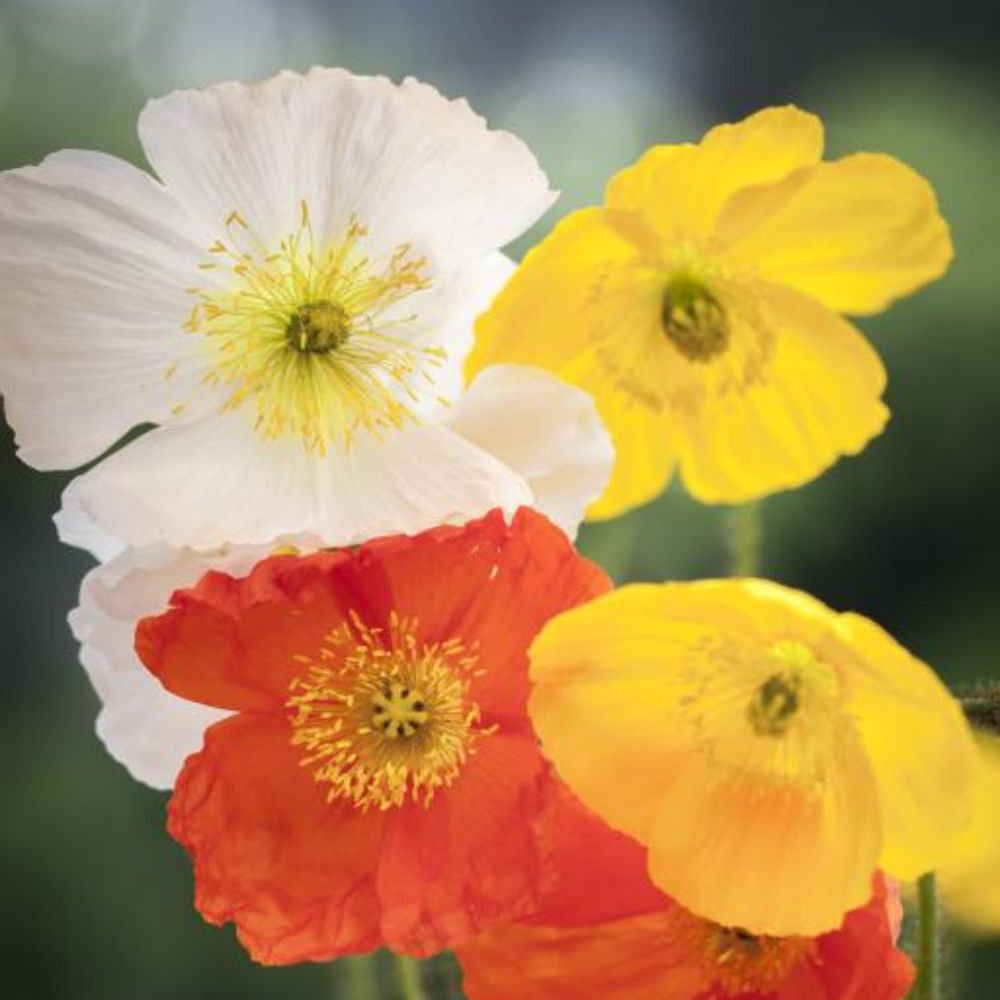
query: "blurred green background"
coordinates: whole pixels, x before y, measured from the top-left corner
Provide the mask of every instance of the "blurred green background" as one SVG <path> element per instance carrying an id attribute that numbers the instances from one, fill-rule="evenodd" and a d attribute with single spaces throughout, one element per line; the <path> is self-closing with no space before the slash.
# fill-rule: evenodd
<path id="1" fill-rule="evenodd" d="M 929 4 L 891 0 L 607 0 L 75 0 L 0 0 L 0 169 L 22 165 L 63 147 L 95 148 L 142 161 L 133 123 L 145 98 L 171 89 L 320 63 L 427 79 L 525 137 L 564 196 L 530 238 L 543 234 L 564 211 L 597 200 L 607 176 L 653 142 L 695 139 L 705 127 L 769 104 L 793 101 L 820 113 L 828 123 L 831 154 L 880 149 L 905 159 L 933 180 L 955 232 L 959 258 L 946 279 L 864 325 L 889 363 L 892 422 L 882 438 L 805 489 L 768 500 L 765 511 L 767 575 L 808 589 L 832 605 L 869 613 L 954 683 L 1000 674 L 995 652 L 1000 602 L 998 523 L 1000 396 L 1000 197 L 1000 82 L 996 57 L 1000 9 L 966 0 Z M 5 779 L 0 825 L 0 997 L 9 1000 L 172 1000 L 351 998 L 330 967 L 263 970 L 249 963 L 228 931 L 211 930 L 194 914 L 188 861 L 163 831 L 164 797 L 137 784 L 106 755 L 92 732 L 96 706 L 64 622 L 89 559 L 57 544 L 50 519 L 66 477 L 36 474 L 16 461 L 6 429 L 0 452 L 3 643 L 0 750 Z M 675 489 L 657 503 L 612 524 L 585 529 L 582 545 L 620 580 L 709 576 L 725 569 L 721 510 L 696 506 Z M 964 941 L 950 974 L 953 1000 L 990 1000 L 1000 995 L 1000 946 Z"/>

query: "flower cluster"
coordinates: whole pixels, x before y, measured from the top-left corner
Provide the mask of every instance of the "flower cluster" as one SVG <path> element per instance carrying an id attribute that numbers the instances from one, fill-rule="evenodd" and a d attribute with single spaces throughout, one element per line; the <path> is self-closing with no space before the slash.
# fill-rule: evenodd
<path id="1" fill-rule="evenodd" d="M 248 86 L 230 83 L 153 100 L 140 116 L 139 134 L 154 175 L 101 153 L 65 152 L 0 176 L 0 386 L 22 459 L 40 470 L 91 466 L 71 481 L 56 519 L 62 539 L 97 557 L 70 622 L 102 705 L 98 734 L 138 781 L 171 791 L 167 828 L 193 860 L 196 909 L 212 924 L 234 923 L 242 945 L 263 964 L 320 961 L 386 947 L 409 957 L 456 950 L 470 1000 L 562 1000 L 586 994 L 614 1000 L 902 1000 L 915 973 L 899 946 L 901 885 L 937 870 L 953 906 L 986 928 L 1000 926 L 996 741 L 974 736 L 959 705 L 933 673 L 866 617 L 836 613 L 806 594 L 752 577 L 619 586 L 572 546 L 582 517 L 611 518 L 659 494 L 676 468 L 695 499 L 735 504 L 804 483 L 884 429 L 884 370 L 874 350 L 843 314 L 872 314 L 944 272 L 952 246 L 929 184 L 894 158 L 866 153 L 824 162 L 820 121 L 796 108 L 775 108 L 709 131 L 699 144 L 655 147 L 609 182 L 604 205 L 571 214 L 516 267 L 500 251 L 550 207 L 555 195 L 526 145 L 426 85 L 317 69 Z"/>

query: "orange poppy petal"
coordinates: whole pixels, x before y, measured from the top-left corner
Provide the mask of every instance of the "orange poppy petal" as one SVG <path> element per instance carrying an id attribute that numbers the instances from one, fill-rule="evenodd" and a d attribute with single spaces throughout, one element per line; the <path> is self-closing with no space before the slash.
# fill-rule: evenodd
<path id="1" fill-rule="evenodd" d="M 603 1000 L 879 1000 L 903 1000 L 914 979 L 913 966 L 896 945 L 884 881 L 876 877 L 874 895 L 866 905 L 848 914 L 842 928 L 814 939 L 771 939 L 762 945 L 702 920 L 671 903 L 656 913 L 596 925 L 567 928 L 551 926 L 538 927 L 506 922 L 493 925 L 485 933 L 455 949 L 464 973 L 463 986 L 469 1000 L 564 1000 L 568 997 L 599 996 Z"/>
<path id="2" fill-rule="evenodd" d="M 436 795 L 429 806 L 411 802 L 386 816 L 385 834 L 380 847 L 376 884 L 382 916 L 381 929 L 385 945 L 404 953 L 428 956 L 476 933 L 488 920 L 526 915 L 538 907 L 541 896 L 552 879 L 552 842 L 548 830 L 555 782 L 532 737 L 501 732 L 483 738 L 453 784 Z"/>
<path id="3" fill-rule="evenodd" d="M 528 508 L 520 508 L 509 525 L 500 510 L 460 528 L 443 526 L 410 539 L 382 539 L 359 549 L 370 557 L 355 560 L 356 590 L 368 593 L 371 589 L 371 565 L 376 564 L 388 594 L 385 604 L 402 616 L 416 619 L 423 640 L 433 642 L 460 636 L 465 647 L 476 654 L 477 669 L 469 688 L 469 698 L 478 704 L 487 723 L 503 717 L 508 727 L 515 718 L 526 725 L 525 706 L 528 688 L 527 647 L 547 619 L 611 589 L 610 579 L 597 565 L 578 555 L 566 535 L 544 516 Z"/>
<path id="4" fill-rule="evenodd" d="M 529 689 L 527 649 L 544 624 L 554 615 L 587 602 L 613 588 L 609 578 L 602 568 L 578 555 L 569 539 L 543 516 L 524 507 L 517 512 L 504 547 L 489 574 L 478 586 L 477 597 L 461 626 L 461 634 L 478 644 L 481 673 L 471 681 L 470 694 L 492 718 L 527 718 L 526 703 Z"/>
<path id="5" fill-rule="evenodd" d="M 175 593 L 169 612 L 140 622 L 135 643 L 141 659 L 167 688 L 187 699 L 234 710 L 272 710 L 285 704 L 291 682 L 303 671 L 299 656 L 315 653 L 327 635 L 354 611 L 371 627 L 386 627 L 392 614 L 415 618 L 421 639 L 430 643 L 460 636 L 467 649 L 477 649 L 481 669 L 469 695 L 494 714 L 523 716 L 527 689 L 526 647 L 548 617 L 610 589 L 610 581 L 599 567 L 578 555 L 563 532 L 540 514 L 523 508 L 509 525 L 499 510 L 462 527 L 442 527 L 412 537 L 391 535 L 355 549 L 302 557 L 276 556 L 263 561 L 243 580 L 210 572 L 192 589 Z"/>
<path id="6" fill-rule="evenodd" d="M 647 871 L 647 850 L 639 842 L 611 828 L 595 813 L 584 805 L 567 786 L 560 784 L 557 791 L 553 827 L 556 846 L 556 878 L 538 910 L 525 921 L 536 925 L 573 926 L 590 925 L 663 909 L 671 902 L 650 880 Z"/>
<path id="7" fill-rule="evenodd" d="M 321 788 L 300 765 L 299 756 L 290 746 L 288 724 L 276 717 L 238 715 L 208 729 L 204 750 L 189 758 L 180 775 L 169 806 L 169 831 L 187 850 L 195 864 L 196 906 L 207 921 L 216 924 L 235 922 L 240 940 L 255 959 L 267 965 L 326 959 L 338 954 L 369 950 L 380 945 L 379 906 L 373 881 L 386 814 L 375 811 L 364 813 L 343 802 L 328 803 Z"/>
<path id="8" fill-rule="evenodd" d="M 189 700 L 232 710 L 262 711 L 280 709 L 286 699 L 290 682 L 303 669 L 294 656 L 316 650 L 332 626 L 343 619 L 345 598 L 330 587 L 331 574 L 346 561 L 345 553 L 326 553 L 304 559 L 280 555 L 260 562 L 246 578 L 237 579 L 218 572 L 208 572 L 194 588 L 174 593 L 168 612 L 138 622 L 135 647 L 142 661 L 167 689 Z"/>

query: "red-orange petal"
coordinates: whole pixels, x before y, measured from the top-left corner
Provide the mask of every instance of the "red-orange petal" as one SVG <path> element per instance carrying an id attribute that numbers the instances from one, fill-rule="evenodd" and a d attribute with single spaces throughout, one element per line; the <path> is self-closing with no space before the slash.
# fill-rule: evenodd
<path id="1" fill-rule="evenodd" d="M 891 894 L 882 876 L 875 876 L 875 895 L 869 904 L 848 914 L 840 931 L 824 935 L 817 939 L 817 952 L 813 962 L 824 991 L 817 995 L 824 1000 L 897 1000 L 907 995 L 915 977 L 912 962 L 895 944 L 898 933 L 898 898 Z M 800 994 L 793 992 L 794 984 L 790 982 L 778 1000 L 799 1000 Z"/>
<path id="2" fill-rule="evenodd" d="M 567 786 L 561 783 L 557 790 L 553 826 L 555 845 L 556 876 L 538 911 L 526 919 L 527 923 L 565 927 L 592 925 L 669 908 L 673 902 L 649 879 L 647 849 L 632 838 L 613 829 L 581 802 Z"/>
<path id="3" fill-rule="evenodd" d="M 442 528 L 422 534 L 406 547 L 385 540 L 373 547 L 386 574 L 394 606 L 402 615 L 416 618 L 426 642 L 458 636 L 467 648 L 477 650 L 478 668 L 468 696 L 479 705 L 486 723 L 504 719 L 508 724 L 525 719 L 528 688 L 527 648 L 545 622 L 556 614 L 587 601 L 611 589 L 611 583 L 604 571 L 578 554 L 564 533 L 538 512 L 522 507 L 508 525 L 498 510 L 462 528 Z"/>
<path id="4" fill-rule="evenodd" d="M 219 722 L 208 731 L 205 748 L 187 760 L 169 806 L 170 832 L 190 853 L 195 864 L 196 907 L 211 924 L 236 923 L 239 937 L 255 959 L 269 965 L 323 959 L 386 945 L 407 954 L 429 955 L 477 933 L 487 921 L 534 913 L 554 877 L 552 822 L 557 784 L 531 738 L 524 734 L 485 736 L 451 788 L 440 790 L 428 807 L 412 802 L 398 809 L 361 811 L 347 802 L 327 802 L 323 786 L 313 780 L 290 745 L 287 723 L 276 716 L 244 714 Z"/>
<path id="5" fill-rule="evenodd" d="M 338 954 L 371 950 L 381 944 L 378 904 L 374 881 L 386 815 L 377 811 L 364 813 L 345 802 L 327 802 L 324 791 L 299 764 L 299 755 L 290 745 L 287 721 L 270 715 L 236 715 L 209 728 L 203 750 L 188 759 L 178 779 L 169 806 L 169 831 L 191 854 L 195 869 L 195 904 L 205 919 L 214 924 L 235 922 L 240 940 L 256 960 L 269 965 L 328 959 Z"/>
<path id="6" fill-rule="evenodd" d="M 381 909 L 384 943 L 398 952 L 427 956 L 474 935 L 490 920 L 521 917 L 534 911 L 554 877 L 553 844 L 550 830 L 556 782 L 530 734 L 499 732 L 481 739 L 452 787 L 439 791 L 428 807 L 412 802 L 388 814 L 378 867 L 377 886 Z"/>
<path id="7" fill-rule="evenodd" d="M 139 622 L 135 646 L 142 660 L 169 690 L 187 699 L 234 710 L 261 711 L 280 709 L 287 698 L 290 682 L 303 670 L 295 655 L 314 655 L 326 635 L 355 611 L 369 627 L 386 627 L 392 613 L 416 619 L 419 637 L 428 643 L 456 638 L 479 656 L 479 672 L 469 692 L 488 722 L 499 717 L 526 723 L 525 704 L 528 689 L 526 649 L 548 618 L 610 589 L 608 577 L 594 564 L 578 555 L 563 532 L 540 514 L 523 508 L 509 525 L 498 510 L 462 527 L 441 527 L 413 536 L 384 537 L 354 549 L 303 557 L 279 556 L 262 560 L 247 577 L 238 580 L 218 572 L 208 573 L 194 588 L 174 594 L 168 612 Z"/>
<path id="8" fill-rule="evenodd" d="M 338 571 L 349 561 L 349 552 L 336 552 L 301 558 L 286 555 L 264 559 L 243 579 L 215 571 L 207 573 L 193 588 L 176 592 L 166 613 L 139 621 L 136 634 L 136 650 L 145 665 L 167 689 L 189 700 L 237 711 L 278 711 L 285 704 L 291 680 L 303 670 L 295 655 L 315 653 L 329 630 L 344 618 L 346 607 L 359 603 L 356 595 L 344 592 Z"/>
<path id="9" fill-rule="evenodd" d="M 464 971 L 464 988 L 469 1000 L 565 1000 L 581 996 L 599 996 L 603 1000 L 776 1000 L 902 1000 L 913 981 L 913 967 L 904 954 L 896 948 L 884 887 L 879 879 L 875 896 L 867 905 L 847 915 L 842 929 L 795 945 L 796 958 L 781 981 L 763 991 L 726 985 L 714 971 L 713 959 L 694 948 L 700 920 L 671 903 L 660 911 L 592 926 L 563 928 L 503 922 L 491 926 L 485 933 L 455 949 Z"/>

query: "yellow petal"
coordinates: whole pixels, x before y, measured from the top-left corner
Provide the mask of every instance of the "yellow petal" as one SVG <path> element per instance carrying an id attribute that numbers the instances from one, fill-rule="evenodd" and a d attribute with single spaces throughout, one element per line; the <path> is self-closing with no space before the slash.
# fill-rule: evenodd
<path id="1" fill-rule="evenodd" d="M 658 810 L 658 796 L 672 755 L 685 749 L 669 724 L 686 689 L 663 665 L 676 660 L 683 649 L 711 632 L 697 622 L 687 626 L 664 619 L 662 587 L 638 583 L 551 619 L 531 648 L 531 674 L 534 685 L 530 700 L 530 713 L 544 749 L 576 793 L 613 826 L 641 839 L 648 835 Z"/>
<path id="2" fill-rule="evenodd" d="M 589 383 L 598 403 L 599 412 L 612 438 L 615 454 L 613 470 L 604 494 L 587 510 L 587 519 L 594 520 L 613 518 L 634 507 L 653 499 L 662 492 L 671 477 L 676 460 L 676 445 L 674 433 L 668 417 L 644 407 L 623 393 L 603 391 L 597 383 Z"/>
<path id="3" fill-rule="evenodd" d="M 874 154 L 859 154 L 801 169 L 774 183 L 739 193 L 721 212 L 714 238 L 730 266 L 755 268 L 761 276 L 806 292 L 837 311 L 859 314 L 875 313 L 943 273 L 954 256 L 948 228 L 940 214 L 932 187 L 919 174 L 890 156 Z"/>
<path id="4" fill-rule="evenodd" d="M 819 119 L 794 107 L 775 107 L 758 112 L 735 124 L 718 126 L 707 132 L 699 145 L 666 145 L 651 148 L 637 163 L 611 178 L 606 193 L 607 208 L 640 213 L 660 236 L 681 240 L 707 239 L 724 204 L 741 188 L 777 181 L 795 169 L 816 163 L 822 154 L 823 132 Z"/>
<path id="5" fill-rule="evenodd" d="M 955 845 L 950 857 L 939 867 L 939 883 L 944 903 L 958 919 L 980 931 L 1000 933 L 1000 739 L 988 733 L 976 733 L 976 741 L 979 758 L 971 821 Z"/>
<path id="6" fill-rule="evenodd" d="M 730 292 L 735 304 L 729 312 L 735 338 L 756 339 L 767 343 L 758 372 L 743 375 L 741 383 L 707 371 L 710 394 L 688 417 L 679 435 L 680 465 L 685 484 L 693 496 L 705 502 L 741 502 L 810 481 L 842 455 L 854 454 L 883 429 L 889 413 L 881 400 L 886 374 L 876 353 L 852 325 L 815 302 L 790 290 L 756 283 Z M 739 296 L 750 308 L 740 309 Z"/>
<path id="7" fill-rule="evenodd" d="M 840 619 L 844 635 L 860 658 L 847 680 L 848 704 L 854 714 L 879 787 L 885 839 L 881 867 L 889 874 L 902 880 L 912 880 L 935 867 L 949 855 L 970 818 L 977 758 L 971 732 L 960 707 L 931 669 L 911 655 L 875 623 L 857 614 L 844 614 Z"/>
<path id="8" fill-rule="evenodd" d="M 596 274 L 626 265 L 635 259 L 637 251 L 608 220 L 602 209 L 594 208 L 574 212 L 564 218 L 546 238 L 526 255 L 523 262 L 488 310 L 477 320 L 475 345 L 466 363 L 467 379 L 493 363 L 517 363 L 541 366 L 565 378 L 568 366 L 586 372 L 592 351 L 591 318 Z"/>
<path id="9" fill-rule="evenodd" d="M 746 777 L 735 771 L 724 777 L 703 753 L 691 754 L 674 772 L 649 840 L 650 877 L 663 890 L 697 914 L 722 925 L 739 927 L 760 935 L 817 935 L 839 927 L 845 912 L 867 903 L 880 846 L 877 792 L 858 737 L 844 726 L 826 753 L 824 784 L 808 789 L 763 785 L 757 776 Z"/>

